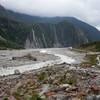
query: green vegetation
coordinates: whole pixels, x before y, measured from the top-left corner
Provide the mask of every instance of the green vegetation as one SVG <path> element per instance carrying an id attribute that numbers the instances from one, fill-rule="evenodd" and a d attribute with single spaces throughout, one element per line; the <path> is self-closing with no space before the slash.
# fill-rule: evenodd
<path id="1" fill-rule="evenodd" d="M 72 84 L 76 83 L 76 79 L 75 78 L 65 79 L 61 78 L 60 83 L 63 84 L 68 84 L 72 85 Z"/>
<path id="2" fill-rule="evenodd" d="M 30 96 L 26 96 L 25 95 L 24 100 L 45 100 L 43 99 L 34 91 L 31 91 L 33 92 L 28 95 Z M 18 92 L 14 92 L 13 95 L 16 100 L 21 100 L 20 93 Z M 6 99 L 5 98 L 5 100 L 6 100 Z"/>
<path id="3" fill-rule="evenodd" d="M 86 58 L 87 58 L 87 61 L 82 63 L 81 66 L 82 67 L 89 68 L 87 67 L 92 67 L 92 66 L 97 64 L 97 59 L 96 61 L 97 55 L 95 54 L 88 54 Z"/>
<path id="4" fill-rule="evenodd" d="M 24 99 L 27 100 L 45 100 L 41 98 L 37 93 L 33 91 L 30 96 L 25 96 Z"/>
<path id="5" fill-rule="evenodd" d="M 50 80 L 52 79 L 48 80 L 49 85 L 50 84 L 54 84 L 53 83 L 54 80 Z"/>
<path id="6" fill-rule="evenodd" d="M 30 89 L 26 87 L 24 91 L 24 94 L 28 93 L 29 90 Z"/>
<path id="7" fill-rule="evenodd" d="M 81 93 L 81 91 L 78 95 L 78 98 L 81 100 L 85 100 L 87 95 L 89 95 L 84 92 Z"/>
<path id="8" fill-rule="evenodd" d="M 68 84 L 72 85 L 72 84 L 76 83 L 76 78 L 72 77 L 68 79 L 66 77 L 66 72 L 65 75 L 61 77 L 60 81 L 59 79 L 60 84 Z M 71 72 L 72 72 L 72 71 L 71 70 Z"/>
<path id="9" fill-rule="evenodd" d="M 72 47 L 81 51 L 82 49 L 82 52 L 88 52 L 90 51 L 95 52 L 100 52 L 100 40 L 94 42 L 92 42 L 78 46 Z M 97 65 L 97 59 L 96 61 L 97 55 L 98 54 L 89 54 L 87 53 L 86 58 L 85 56 L 86 59 L 84 60 L 87 60 L 80 65 L 82 67 L 89 68 L 87 67 L 92 67 L 93 65 Z"/>
<path id="10" fill-rule="evenodd" d="M 4 98 L 3 100 L 8 100 L 8 98 Z"/>
<path id="11" fill-rule="evenodd" d="M 10 49 L 14 48 L 12 49 L 17 49 L 24 48 L 15 43 L 8 41 L 0 41 L 0 50 Z"/>
<path id="12" fill-rule="evenodd" d="M 93 55 L 87 55 L 87 56 L 89 59 L 89 63 L 92 65 L 96 65 L 97 59 L 96 61 L 97 55 L 95 54 Z"/>
<path id="13" fill-rule="evenodd" d="M 92 92 L 96 95 L 99 95 L 99 90 L 97 89 L 91 88 Z"/>
<path id="14" fill-rule="evenodd" d="M 74 47 L 75 48 L 88 51 L 100 52 L 100 40 L 93 42 L 89 42 L 89 43 L 78 46 Z"/>
<path id="15" fill-rule="evenodd" d="M 20 93 L 18 92 L 14 92 L 13 95 L 14 96 L 16 100 L 21 100 L 20 97 Z"/>
<path id="16" fill-rule="evenodd" d="M 28 38 L 31 42 L 31 43 L 33 42 L 33 38 L 32 29 L 33 28 L 35 32 L 36 39 L 39 43 L 38 42 L 39 46 L 37 47 L 67 47 L 75 45 L 78 45 L 86 42 L 86 40 L 91 40 L 91 41 L 95 40 L 99 40 L 100 38 L 100 32 L 94 28 L 89 25 L 78 20 L 74 18 L 68 17 L 63 17 L 47 18 L 43 18 L 34 16 L 30 16 L 22 14 L 11 12 L 13 11 L 8 11 L 3 7 L 0 4 L 0 37 L 4 37 L 3 38 L 8 41 L 7 42 L 0 44 L 0 49 L 5 49 L 12 48 L 16 49 L 23 48 L 25 47 L 26 39 Z M 99 45 L 97 45 L 96 50 L 99 50 L 100 52 L 100 49 L 98 49 Z M 34 25 L 34 26 L 32 25 L 33 23 Z M 9 40 L 9 44 L 8 42 Z M 25 23 L 26 22 L 28 23 Z M 31 24 L 28 24 L 29 23 Z"/>
<path id="17" fill-rule="evenodd" d="M 31 25 L 25 24 L 21 22 L 15 21 L 17 20 L 12 20 L 12 19 L 5 17 L 1 17 L 0 15 L 0 37 L 2 37 L 5 39 L 3 40 L 0 39 L 0 49 L 4 49 L 11 48 L 15 49 L 24 48 L 24 44 L 27 34 L 30 33 L 31 29 Z"/>
<path id="18" fill-rule="evenodd" d="M 17 48 L 20 47 L 24 48 L 27 37 L 32 41 L 33 39 L 32 39 L 32 32 L 31 31 L 32 31 L 32 27 L 34 30 L 35 31 L 35 35 L 38 40 L 39 43 L 40 45 L 40 47 L 54 47 L 55 46 L 55 48 L 58 41 L 59 47 L 61 47 L 61 46 L 72 46 L 73 45 L 81 44 L 85 42 L 85 36 L 82 36 L 83 33 L 84 32 L 83 29 L 76 29 L 75 26 L 71 22 L 68 22 L 68 21 L 63 21 L 55 24 L 55 23 L 34 23 L 34 26 L 32 24 L 26 24 L 15 20 L 12 20 L 13 19 L 7 18 L 7 17 L 0 17 L 0 22 L 1 24 L 0 24 L 0 36 L 3 37 L 6 40 L 12 43 L 14 43 L 13 45 L 11 44 L 11 46 L 9 48 L 15 48 L 16 49 L 16 45 L 17 45 Z M 0 45 L 1 49 L 6 49 L 4 48 L 5 47 L 5 42 L 4 45 L 2 44 L 3 46 Z M 55 34 L 56 34 L 58 39 L 56 40 L 56 37 Z M 44 41 L 43 37 L 45 37 L 45 41 Z M 80 32 L 79 30 L 81 30 Z M 6 43 L 8 43 L 8 42 L 6 42 Z M 14 45 L 16 43 L 16 45 Z M 7 46 L 6 48 L 8 48 Z M 59 40 L 57 41 L 57 40 Z M 46 41 L 46 43 L 45 42 Z M 9 45 L 7 44 L 7 45 Z"/>
<path id="19" fill-rule="evenodd" d="M 46 73 L 44 72 L 38 75 L 38 77 L 39 81 L 43 81 L 45 79 L 46 75 Z"/>
<path id="20" fill-rule="evenodd" d="M 56 45 L 58 41 L 59 47 L 64 46 L 69 46 L 81 44 L 85 42 L 86 36 L 85 38 L 85 33 L 83 28 L 80 28 L 76 29 L 73 23 L 66 21 L 62 21 L 58 23 L 34 23 L 34 27 L 32 24 L 28 24 L 20 22 L 12 18 L 13 19 L 7 18 L 9 17 L 4 17 L 0 16 L 0 36 L 4 38 L 4 39 L 8 41 L 1 43 L 0 44 L 0 49 L 4 49 L 11 48 L 15 49 L 24 48 L 27 37 L 32 41 L 33 40 L 32 37 L 32 28 L 34 29 L 36 38 L 37 38 L 40 45 L 40 47 L 52 47 L 56 46 Z M 57 35 L 57 41 L 55 35 Z M 43 37 L 45 37 L 45 41 L 44 41 Z M 84 32 L 84 37 L 83 35 Z M 44 42 L 46 41 L 46 43 Z"/>

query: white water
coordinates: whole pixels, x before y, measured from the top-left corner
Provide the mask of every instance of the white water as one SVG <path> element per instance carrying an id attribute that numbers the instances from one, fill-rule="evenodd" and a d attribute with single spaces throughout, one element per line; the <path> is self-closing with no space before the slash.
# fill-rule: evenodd
<path id="1" fill-rule="evenodd" d="M 37 42 L 34 30 L 33 29 L 32 27 L 32 32 L 34 44 L 33 47 L 35 46 L 36 49 L 37 47 Z"/>
<path id="2" fill-rule="evenodd" d="M 43 53 L 52 54 L 59 57 L 60 58 L 56 60 L 52 60 L 43 62 L 35 63 L 37 64 L 26 65 L 15 67 L 9 67 L 5 68 L 1 67 L 0 70 L 0 75 L 7 75 L 14 74 L 14 71 L 17 70 L 18 70 L 22 73 L 26 71 L 28 71 L 41 68 L 48 66 L 51 66 L 56 64 L 60 64 L 65 62 L 71 64 L 76 62 L 76 60 L 71 58 L 71 57 L 66 56 L 59 54 L 57 54 L 49 50 L 50 51 L 46 50 L 42 49 L 44 50 L 40 50 L 40 53 Z"/>
<path id="3" fill-rule="evenodd" d="M 44 34 L 42 34 L 43 39 L 46 49 L 48 47 L 47 44 Z"/>
<path id="4" fill-rule="evenodd" d="M 70 57 L 59 54 L 56 54 L 50 51 L 45 50 L 41 50 L 40 53 L 45 53 L 52 54 L 58 57 L 59 57 L 60 62 L 64 63 L 65 62 L 69 64 L 75 63 L 76 61 L 76 60 Z"/>

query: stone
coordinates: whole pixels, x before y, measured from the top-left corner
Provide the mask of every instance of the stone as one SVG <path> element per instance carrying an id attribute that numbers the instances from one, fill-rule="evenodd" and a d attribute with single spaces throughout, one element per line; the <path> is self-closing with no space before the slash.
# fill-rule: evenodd
<path id="1" fill-rule="evenodd" d="M 20 93 L 20 96 L 24 96 L 24 94 L 22 93 Z"/>
<path id="2" fill-rule="evenodd" d="M 97 95 L 96 98 L 96 100 L 100 100 L 100 95 Z"/>
<path id="3" fill-rule="evenodd" d="M 49 96 L 47 100 L 72 100 L 72 98 L 67 96 L 63 94 L 57 94 L 55 95 Z"/>
<path id="4" fill-rule="evenodd" d="M 0 98 L 2 98 L 3 97 L 5 93 L 3 92 L 0 94 Z"/>
<path id="5" fill-rule="evenodd" d="M 16 57 L 12 57 L 12 60 L 16 60 L 18 58 Z"/>
<path id="6" fill-rule="evenodd" d="M 100 97 L 99 99 L 95 96 L 89 96 L 85 99 L 88 100 L 100 100 Z"/>
<path id="7" fill-rule="evenodd" d="M 14 70 L 14 74 L 17 75 L 21 74 L 20 73 L 20 71 L 18 70 Z"/>
<path id="8" fill-rule="evenodd" d="M 100 90 L 100 87 L 98 87 L 94 85 L 92 85 L 92 89 L 96 90 Z"/>
<path id="9" fill-rule="evenodd" d="M 45 94 L 46 97 L 57 94 L 54 92 L 49 92 Z"/>
<path id="10" fill-rule="evenodd" d="M 73 86 L 65 89 L 67 90 L 65 91 L 75 91 L 79 88 Z"/>
<path id="11" fill-rule="evenodd" d="M 26 59 L 34 61 L 37 61 L 37 58 L 32 56 L 30 55 L 32 54 L 27 54 L 27 55 L 19 57 L 12 57 L 12 60 L 19 60 L 24 59 L 25 60 Z"/>
<path id="12" fill-rule="evenodd" d="M 11 85 L 12 83 L 11 82 L 7 82 L 7 85 Z"/>
<path id="13" fill-rule="evenodd" d="M 68 84 L 63 84 L 59 86 L 62 88 L 70 88 L 72 86 Z"/>
<path id="14" fill-rule="evenodd" d="M 71 85 L 67 84 L 63 84 L 61 85 L 57 88 L 53 90 L 57 92 L 59 91 L 63 91 L 67 89 L 67 88 L 71 88 Z"/>

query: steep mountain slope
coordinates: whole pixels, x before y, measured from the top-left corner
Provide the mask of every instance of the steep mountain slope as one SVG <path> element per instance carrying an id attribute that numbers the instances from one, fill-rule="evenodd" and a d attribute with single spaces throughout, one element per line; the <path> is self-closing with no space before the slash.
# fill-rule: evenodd
<path id="1" fill-rule="evenodd" d="M 21 48 L 19 47 L 26 48 L 32 48 L 57 47 L 66 47 L 70 46 L 77 45 L 89 42 L 90 41 L 99 40 L 100 38 L 100 32 L 93 27 L 89 25 L 74 18 L 68 17 L 64 17 L 46 18 L 37 17 L 26 15 L 25 15 L 8 11 L 2 7 L 1 7 L 0 11 L 4 12 L 0 14 L 0 38 L 1 36 L 0 42 L 0 46 L 3 47 L 3 46 L 8 48 Z M 20 20 L 22 21 L 17 21 Z M 12 17 L 9 17 L 10 16 Z M 27 22 L 29 23 L 26 23 Z M 10 47 L 9 46 L 10 44 Z"/>
<path id="2" fill-rule="evenodd" d="M 29 48 L 33 48 L 50 47 L 64 47 L 80 44 L 85 43 L 89 41 L 87 36 L 85 35 L 84 31 L 81 30 L 83 29 L 78 29 L 76 30 L 75 26 L 73 24 L 66 21 L 63 21 L 56 24 L 52 23 L 37 23 L 33 25 L 24 24 L 16 21 L 10 20 L 12 19 L 5 18 L 0 17 L 0 36 L 4 38 L 4 39 L 18 44 L 23 47 Z"/>
<path id="3" fill-rule="evenodd" d="M 43 23 L 35 24 L 34 27 L 34 31 L 37 38 L 38 36 L 40 40 L 43 41 L 43 42 L 45 45 L 46 48 L 46 44 L 47 43 L 47 47 L 65 47 L 74 45 L 88 42 L 88 38 L 86 37 L 81 29 L 76 30 L 76 29 L 73 24 L 66 21 L 63 21 L 56 24 L 48 23 Z M 45 40 L 46 42 L 45 44 Z"/>
<path id="4" fill-rule="evenodd" d="M 8 13 L 7 15 L 8 12 L 4 9 L 6 8 L 3 8 L 0 4 L 0 16 L 8 16 Z"/>
<path id="5" fill-rule="evenodd" d="M 85 33 L 89 33 L 87 35 L 90 41 L 100 40 L 100 32 L 94 27 L 88 24 L 73 17 L 54 17 L 48 18 L 50 17 L 44 17 L 32 16 L 24 14 L 16 13 L 12 11 L 8 10 L 9 14 L 10 14 L 16 18 L 17 19 L 24 22 L 29 23 L 41 23 L 39 22 L 46 23 L 58 23 L 65 20 L 66 21 L 68 21 L 74 24 L 76 29 L 78 28 L 82 28 L 84 32 L 85 29 Z"/>
<path id="6" fill-rule="evenodd" d="M 16 19 L 17 18 L 13 18 L 15 17 L 11 15 L 7 10 L 8 9 L 6 9 L 2 6 L 0 4 L 0 17 L 8 17 L 12 19 Z"/>
<path id="7" fill-rule="evenodd" d="M 25 35 L 27 35 L 30 31 L 30 25 L 26 25 L 26 24 L 15 21 L 10 19 L 6 17 L 0 17 L 0 37 L 4 38 L 0 40 L 0 45 L 3 46 L 3 45 L 8 48 L 15 48 L 14 44 L 15 45 L 16 43 L 17 48 L 22 47 L 23 47 L 24 43 L 24 41 L 26 37 Z M 7 42 L 8 45 L 6 45 Z M 11 47 L 10 45 L 11 43 Z"/>
<path id="8" fill-rule="evenodd" d="M 73 23 L 76 27 L 77 29 L 77 27 L 80 28 L 78 27 L 85 29 L 88 33 L 89 37 L 90 35 L 89 39 L 92 41 L 95 40 L 93 41 L 98 40 L 100 40 L 100 31 L 98 30 L 94 27 L 86 23 L 74 18 L 67 18 L 67 20 Z"/>

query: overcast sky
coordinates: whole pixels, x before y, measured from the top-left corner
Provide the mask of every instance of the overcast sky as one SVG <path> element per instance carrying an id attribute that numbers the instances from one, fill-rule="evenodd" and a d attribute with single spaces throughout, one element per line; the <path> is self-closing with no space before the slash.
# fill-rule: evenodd
<path id="1" fill-rule="evenodd" d="M 70 16 L 75 17 L 84 21 L 100 29 L 100 0 L 0 0 L 0 4 L 1 4 L 5 7 L 14 11 L 15 11 L 28 14 L 38 16 L 46 16 L 50 17 L 57 16 Z"/>

